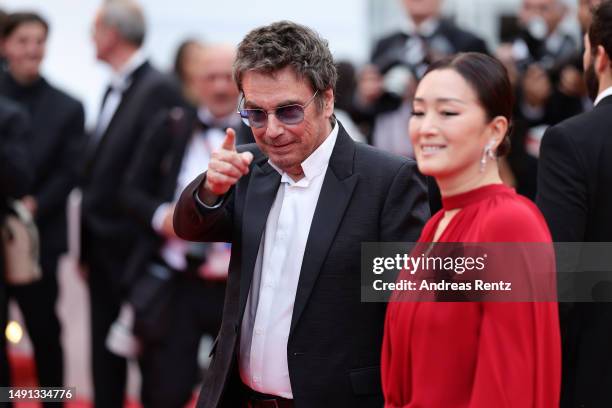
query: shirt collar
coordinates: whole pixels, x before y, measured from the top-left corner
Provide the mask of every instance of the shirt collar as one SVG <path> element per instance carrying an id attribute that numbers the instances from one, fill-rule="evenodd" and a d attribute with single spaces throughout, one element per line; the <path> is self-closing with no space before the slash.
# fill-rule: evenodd
<path id="1" fill-rule="evenodd" d="M 612 95 L 612 86 L 607 88 L 598 95 L 594 103 L 594 106 L 597 106 L 600 101 L 607 97 Z"/>
<path id="2" fill-rule="evenodd" d="M 114 72 L 111 78 L 111 84 L 113 88 L 117 88 L 121 90 L 125 90 L 129 86 L 130 82 L 130 76 L 147 60 L 144 54 L 140 49 L 136 51 L 120 69 Z"/>
<path id="3" fill-rule="evenodd" d="M 270 159 L 268 162 L 281 176 L 281 182 L 286 182 L 292 185 L 303 187 L 308 187 L 312 180 L 326 170 L 328 164 L 336 142 L 339 130 L 339 128 L 337 120 L 331 132 L 319 147 L 306 158 L 301 164 L 302 169 L 305 177 L 296 182 L 285 172 L 278 167 Z"/>
<path id="4" fill-rule="evenodd" d="M 409 36 L 418 35 L 425 37 L 431 37 L 437 30 L 440 24 L 440 19 L 437 17 L 431 17 L 423 22 L 418 28 L 412 20 L 413 19 L 407 18 L 402 30 L 403 33 Z"/>

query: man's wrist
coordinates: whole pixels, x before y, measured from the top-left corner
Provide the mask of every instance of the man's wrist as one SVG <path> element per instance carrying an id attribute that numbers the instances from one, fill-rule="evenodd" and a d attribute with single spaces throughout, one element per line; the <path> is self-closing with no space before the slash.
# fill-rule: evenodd
<path id="1" fill-rule="evenodd" d="M 194 196 L 197 206 L 205 210 L 219 209 L 223 203 L 223 196 L 218 196 L 210 192 L 205 187 L 206 178 L 205 177 L 201 184 L 195 191 Z"/>

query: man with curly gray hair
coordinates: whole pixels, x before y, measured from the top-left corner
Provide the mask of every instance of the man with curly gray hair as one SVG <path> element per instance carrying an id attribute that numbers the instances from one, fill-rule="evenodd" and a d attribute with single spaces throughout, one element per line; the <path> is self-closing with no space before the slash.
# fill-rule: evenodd
<path id="1" fill-rule="evenodd" d="M 360 243 L 371 241 L 415 241 L 429 213 L 424 182 L 413 161 L 393 156 L 354 142 L 334 116 L 334 92 L 337 74 L 327 42 L 310 28 L 284 20 L 252 31 L 240 43 L 233 73 L 242 95 L 237 112 L 252 129 L 256 144 L 234 147 L 235 131 L 228 128 L 222 148 L 214 153 L 206 171 L 185 188 L 175 211 L 174 224 L 177 235 L 187 240 L 232 242 L 232 251 L 222 327 L 213 349 L 214 356 L 197 407 L 382 407 L 380 375 L 380 352 L 385 311 L 384 303 L 360 303 Z"/>

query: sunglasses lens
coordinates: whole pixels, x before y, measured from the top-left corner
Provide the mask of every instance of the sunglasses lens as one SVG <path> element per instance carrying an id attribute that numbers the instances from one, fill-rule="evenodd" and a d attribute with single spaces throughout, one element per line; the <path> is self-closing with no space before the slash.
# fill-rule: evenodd
<path id="1" fill-rule="evenodd" d="M 248 114 L 246 110 L 238 110 L 239 116 L 240 114 L 241 119 L 245 125 L 250 126 L 250 123 L 248 118 Z"/>
<path id="2" fill-rule="evenodd" d="M 258 109 L 245 109 L 240 111 L 240 115 L 243 121 L 246 125 L 251 126 L 256 128 L 260 128 L 265 126 L 267 121 L 267 114 L 265 111 Z"/>
<path id="3" fill-rule="evenodd" d="M 283 107 L 277 108 L 275 112 L 276 117 L 282 122 L 289 125 L 297 124 L 303 121 L 304 117 L 304 110 L 302 106 L 296 105 L 291 105 Z"/>

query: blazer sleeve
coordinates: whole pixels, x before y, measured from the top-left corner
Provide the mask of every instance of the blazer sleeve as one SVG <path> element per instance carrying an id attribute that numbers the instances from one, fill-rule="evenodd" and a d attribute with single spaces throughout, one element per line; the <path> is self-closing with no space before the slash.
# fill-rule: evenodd
<path id="1" fill-rule="evenodd" d="M 36 199 L 38 203 L 37 217 L 40 218 L 48 214 L 63 210 L 65 205 L 67 196 L 76 183 L 78 170 L 79 157 L 84 146 L 85 137 L 84 122 L 84 111 L 83 106 L 76 101 L 71 107 L 66 117 L 65 122 L 58 137 L 62 139 L 60 152 L 56 158 L 57 162 L 58 171 L 54 172 L 54 176 L 48 180 L 41 188 L 36 195 Z"/>
<path id="2" fill-rule="evenodd" d="M 542 140 L 538 170 L 538 182 L 536 202 L 547 222 L 554 241 L 561 242 L 579 242 L 584 240 L 587 216 L 587 183 L 584 168 L 576 154 L 576 150 L 567 134 L 559 126 L 548 128 Z"/>
<path id="3" fill-rule="evenodd" d="M 212 208 L 206 208 L 198 204 L 194 196 L 200 187 L 205 181 L 206 173 L 203 173 L 187 186 L 181 195 L 175 209 L 173 220 L 173 224 L 176 234 L 184 240 L 206 242 L 232 242 L 233 218 L 233 214 L 235 187 L 231 188 L 222 199 L 219 205 Z"/>
<path id="4" fill-rule="evenodd" d="M 385 242 L 416 242 L 420 236 L 423 226 L 430 217 L 426 178 L 418 170 L 416 164 L 413 160 L 408 160 L 400 169 L 395 176 L 386 195 L 386 200 L 382 211 L 380 228 L 381 234 L 381 241 Z"/>

